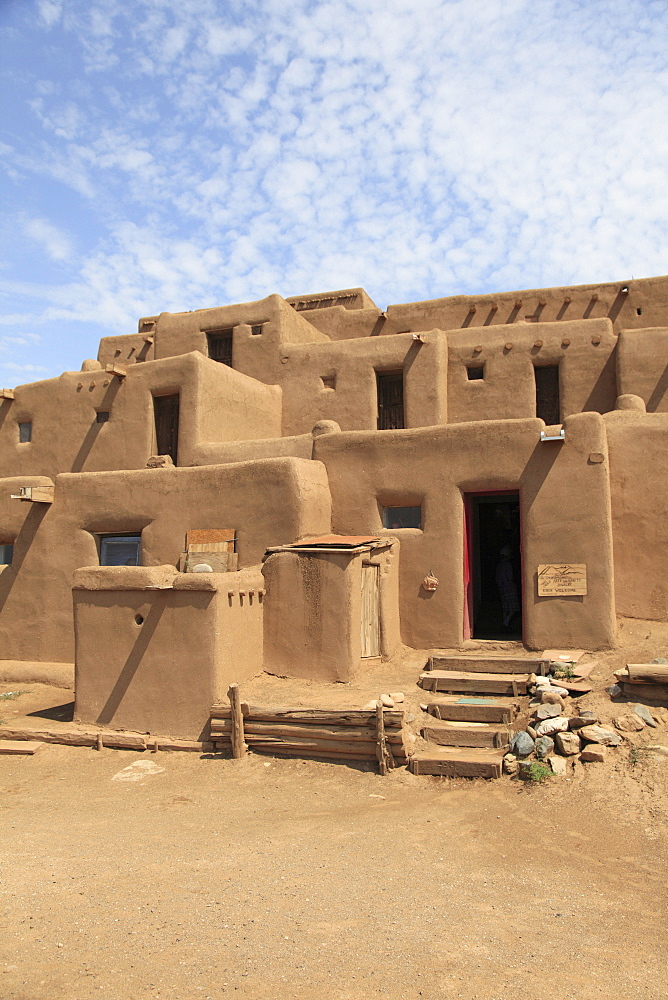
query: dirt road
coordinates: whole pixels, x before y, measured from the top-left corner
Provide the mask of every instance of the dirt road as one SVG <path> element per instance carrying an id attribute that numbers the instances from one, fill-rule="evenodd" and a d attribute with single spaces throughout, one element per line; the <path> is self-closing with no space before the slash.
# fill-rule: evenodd
<path id="1" fill-rule="evenodd" d="M 666 896 L 666 759 L 579 767 L 574 778 L 528 789 L 516 782 L 448 781 L 396 772 L 385 778 L 353 766 L 250 757 L 240 762 L 181 753 L 153 754 L 47 745 L 32 758 L 0 757 L 2 883 L 0 901 L 0 996 L 5 1000 L 179 1000 L 233 998 L 241 1000 L 367 1000 L 371 997 L 557 1000 L 664 1000 L 668 996 Z M 115 775 L 138 761 L 137 780 L 118 780 Z"/>

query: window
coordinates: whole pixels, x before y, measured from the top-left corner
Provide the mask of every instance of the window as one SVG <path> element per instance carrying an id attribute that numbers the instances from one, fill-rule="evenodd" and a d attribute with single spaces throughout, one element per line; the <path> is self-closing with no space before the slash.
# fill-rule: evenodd
<path id="1" fill-rule="evenodd" d="M 561 423 L 560 407 L 559 365 L 539 366 L 534 367 L 536 391 L 536 416 L 544 421 L 546 425 L 555 425 Z"/>
<path id="2" fill-rule="evenodd" d="M 467 376 L 469 380 L 483 380 L 485 376 L 484 375 L 484 365 L 477 364 L 479 365 L 467 365 Z"/>
<path id="3" fill-rule="evenodd" d="M 328 376 L 322 376 L 321 380 L 323 384 L 323 388 L 334 390 L 336 387 L 336 375 L 330 375 Z"/>
<path id="4" fill-rule="evenodd" d="M 141 535 L 100 535 L 100 566 L 140 566 L 140 551 Z"/>
<path id="5" fill-rule="evenodd" d="M 232 367 L 232 347 L 233 329 L 230 329 L 207 332 L 208 352 L 209 358 L 223 364 Z"/>
<path id="6" fill-rule="evenodd" d="M 32 432 L 32 422 L 20 422 L 19 425 L 19 443 L 27 443 L 31 442 Z"/>
<path id="7" fill-rule="evenodd" d="M 378 412 L 377 425 L 378 429 L 400 429 L 404 427 L 403 371 L 396 372 L 377 372 L 377 402 Z"/>
<path id="8" fill-rule="evenodd" d="M 382 517 L 383 527 L 392 529 L 411 528 L 416 528 L 420 529 L 422 526 L 422 510 L 421 506 L 413 506 L 393 507 L 388 506 L 382 508 Z"/>
<path id="9" fill-rule="evenodd" d="M 0 542 L 0 565 L 10 565 L 12 562 L 14 545 L 10 542 Z"/>
<path id="10" fill-rule="evenodd" d="M 109 411 L 97 411 L 96 416 L 96 422 L 99 424 L 107 422 L 109 419 L 110 414 Z"/>
<path id="11" fill-rule="evenodd" d="M 251 335 L 256 336 L 263 334 L 263 324 L 255 324 L 251 326 Z"/>

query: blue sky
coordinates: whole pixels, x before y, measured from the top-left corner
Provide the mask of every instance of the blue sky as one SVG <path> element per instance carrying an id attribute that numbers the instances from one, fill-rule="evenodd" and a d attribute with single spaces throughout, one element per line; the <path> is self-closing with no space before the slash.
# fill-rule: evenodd
<path id="1" fill-rule="evenodd" d="M 79 368 L 105 334 L 134 332 L 138 316 L 252 300 L 276 291 L 286 296 L 362 284 L 378 305 L 457 294 L 641 277 L 665 273 L 668 208 L 668 8 L 659 0 L 213 0 L 0 0 L 2 111 L 1 121 L 0 385 L 11 386 Z"/>

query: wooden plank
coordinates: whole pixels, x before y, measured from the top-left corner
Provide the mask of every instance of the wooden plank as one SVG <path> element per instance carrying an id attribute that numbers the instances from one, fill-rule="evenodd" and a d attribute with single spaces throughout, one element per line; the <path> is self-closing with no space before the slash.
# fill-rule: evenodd
<path id="1" fill-rule="evenodd" d="M 445 748 L 433 748 L 411 758 L 409 767 L 413 774 L 434 775 L 453 777 L 473 777 L 496 778 L 501 776 L 503 751 L 471 750 L 460 750 Z"/>
<path id="2" fill-rule="evenodd" d="M 653 684 L 668 685 L 668 665 L 664 664 L 642 663 L 627 663 L 626 668 L 628 676 L 628 682 L 632 684 L 637 683 L 648 683 Z"/>
<path id="3" fill-rule="evenodd" d="M 427 711 L 436 718 L 442 720 L 499 723 L 510 723 L 517 713 L 519 707 L 514 702 L 492 699 L 459 698 L 457 695 L 444 698 L 429 702 L 427 706 Z"/>
<path id="4" fill-rule="evenodd" d="M 435 655 L 429 657 L 428 670 L 453 671 L 463 672 L 511 674 L 518 673 L 533 673 L 540 674 L 542 666 L 545 661 L 541 658 L 530 658 L 493 656 L 478 657 L 459 655 Z"/>
<path id="5" fill-rule="evenodd" d="M 268 722 L 293 721 L 303 724 L 353 726 L 367 726 L 375 728 L 375 710 L 339 710 L 304 708 L 270 708 L 248 705 L 243 710 L 244 717 L 250 721 L 257 722 L 264 721 Z M 404 717 L 404 710 L 384 709 L 384 727 L 401 727 Z M 214 706 L 210 711 L 210 719 L 229 719 L 231 715 L 230 706 Z"/>
<path id="6" fill-rule="evenodd" d="M 668 705 L 668 685 L 634 684 L 626 682 L 620 682 L 624 694 L 641 702 L 649 701 L 653 703 L 665 704 Z"/>
<path id="7" fill-rule="evenodd" d="M 32 755 L 44 746 L 44 741 L 16 740 L 1 739 L 0 742 L 0 754 L 9 754 Z"/>
<path id="8" fill-rule="evenodd" d="M 456 692 L 467 691 L 485 693 L 494 693 L 504 695 L 523 695 L 527 693 L 530 675 L 524 674 L 503 675 L 499 674 L 480 674 L 451 671 L 431 671 L 420 674 L 419 685 L 427 690 Z"/>
<path id="9" fill-rule="evenodd" d="M 228 695 L 230 702 L 232 727 L 231 738 L 233 757 L 238 760 L 243 757 L 247 749 L 244 739 L 244 720 L 241 708 L 239 690 L 237 684 L 231 684 L 228 690 Z"/>
<path id="10" fill-rule="evenodd" d="M 10 400 L 15 399 L 14 390 L 6 388 L 2 388 L 0 391 L 0 398 Z"/>
<path id="11" fill-rule="evenodd" d="M 211 528 L 207 529 L 191 529 L 186 534 L 186 550 L 195 551 L 227 551 L 231 553 L 235 551 L 236 529 L 232 528 Z"/>
<path id="12" fill-rule="evenodd" d="M 352 742 L 322 740 L 303 738 L 290 740 L 281 738 L 273 738 L 269 736 L 260 736 L 252 737 L 248 736 L 248 744 L 254 749 L 261 747 L 290 747 L 294 749 L 312 749 L 331 750 L 332 752 L 359 753 L 365 756 L 376 757 L 376 741 L 362 742 Z M 395 748 L 397 757 L 401 754 L 403 748 L 399 746 Z"/>
<path id="13" fill-rule="evenodd" d="M 439 745 L 465 747 L 490 748 L 507 747 L 510 741 L 510 732 L 503 727 L 493 726 L 482 723 L 470 723 L 469 727 L 478 725 L 484 727 L 480 729 L 469 728 L 465 725 L 453 723 L 448 725 L 447 721 L 443 726 L 423 727 L 422 732 L 423 738 Z"/>
<path id="14" fill-rule="evenodd" d="M 35 740 L 66 745 L 93 747 L 97 745 L 98 731 L 93 732 L 74 729 L 44 730 L 30 729 L 9 729 L 3 726 L 0 730 L 0 740 L 8 739 L 13 740 Z M 123 733 L 108 731 L 102 731 L 105 746 L 115 748 L 145 750 L 147 741 L 143 735 Z"/>
<path id="15" fill-rule="evenodd" d="M 284 738 L 309 738 L 352 741 L 376 742 L 376 728 L 368 727 L 353 728 L 349 727 L 329 727 L 292 725 L 283 723 L 251 722 L 247 716 L 244 720 L 244 734 L 246 739 L 251 736 L 256 735 L 260 736 L 265 735 Z M 232 724 L 230 720 L 213 720 L 210 725 L 210 730 L 212 734 L 230 735 L 232 731 Z M 385 730 L 386 739 L 393 744 L 402 742 L 402 729 Z"/>

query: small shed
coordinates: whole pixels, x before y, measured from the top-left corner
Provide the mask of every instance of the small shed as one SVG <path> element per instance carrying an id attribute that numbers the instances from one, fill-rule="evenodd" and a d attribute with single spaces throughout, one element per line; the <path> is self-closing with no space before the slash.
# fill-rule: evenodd
<path id="1" fill-rule="evenodd" d="M 345 682 L 371 661 L 390 658 L 400 640 L 398 593 L 399 542 L 395 539 L 364 536 L 326 535 L 268 549 L 265 556 L 263 571 L 267 593 L 264 611 L 264 648 L 265 670 L 279 675 Z"/>

